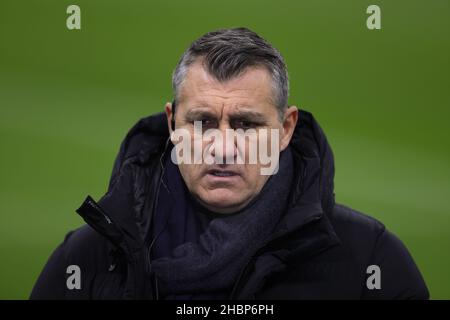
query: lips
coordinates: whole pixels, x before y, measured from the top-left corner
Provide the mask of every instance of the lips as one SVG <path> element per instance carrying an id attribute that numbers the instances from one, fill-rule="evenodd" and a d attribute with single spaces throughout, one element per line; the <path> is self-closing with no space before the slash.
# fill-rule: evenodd
<path id="1" fill-rule="evenodd" d="M 231 170 L 213 169 L 211 169 L 207 171 L 207 174 L 217 177 L 221 177 L 225 178 L 230 177 L 239 176 L 239 174 L 237 171 Z"/>
<path id="2" fill-rule="evenodd" d="M 231 170 L 228 168 L 221 168 L 214 167 L 205 171 L 204 180 L 207 186 L 207 188 L 211 190 L 219 188 L 229 189 L 236 188 L 241 185 L 242 181 L 242 177 L 239 171 Z"/>

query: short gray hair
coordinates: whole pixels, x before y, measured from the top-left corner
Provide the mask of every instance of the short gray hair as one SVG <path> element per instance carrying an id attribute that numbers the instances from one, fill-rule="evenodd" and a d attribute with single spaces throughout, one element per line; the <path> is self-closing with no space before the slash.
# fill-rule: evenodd
<path id="1" fill-rule="evenodd" d="M 273 101 L 277 108 L 281 120 L 288 105 L 289 83 L 288 75 L 285 62 L 280 52 L 269 43 L 254 32 L 246 28 L 232 28 L 230 29 L 222 29 L 207 33 L 192 43 L 188 49 L 184 52 L 175 69 L 172 76 L 172 86 L 175 99 L 178 99 L 179 91 L 188 71 L 188 67 L 200 57 L 204 59 L 204 64 L 210 74 L 220 81 L 226 81 L 238 76 L 249 67 L 256 67 L 260 66 L 265 67 L 272 77 L 273 83 L 274 97 Z"/>

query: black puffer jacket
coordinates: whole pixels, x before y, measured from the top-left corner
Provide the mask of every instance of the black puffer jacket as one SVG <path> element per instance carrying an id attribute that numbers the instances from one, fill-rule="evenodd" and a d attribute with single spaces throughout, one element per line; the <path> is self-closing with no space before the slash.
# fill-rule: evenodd
<path id="1" fill-rule="evenodd" d="M 289 208 L 269 241 L 255 253 L 234 283 L 234 287 L 230 295 L 230 299 L 428 299 L 428 291 L 420 273 L 404 245 L 378 221 L 342 205 L 335 204 L 333 191 L 334 163 L 332 152 L 323 132 L 311 114 L 300 110 L 299 119 L 291 144 L 295 160 L 295 176 Z M 149 248 L 152 242 L 151 226 L 152 214 L 157 202 L 161 170 L 160 159 L 168 139 L 167 121 L 162 113 L 140 120 L 130 131 L 122 144 L 114 166 L 107 194 L 97 203 L 89 196 L 77 211 L 88 224 L 68 234 L 62 244 L 55 250 L 41 274 L 31 294 L 31 299 L 158 299 L 157 278 L 152 274 Z M 79 266 L 80 288 L 67 287 L 67 282 L 72 275 L 70 265 Z M 369 266 L 378 266 L 377 276 Z M 379 284 L 374 288 L 366 282 Z"/>

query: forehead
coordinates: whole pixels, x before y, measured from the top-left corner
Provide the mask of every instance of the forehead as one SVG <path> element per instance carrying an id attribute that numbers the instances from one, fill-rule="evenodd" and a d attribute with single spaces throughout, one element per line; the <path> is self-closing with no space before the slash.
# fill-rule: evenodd
<path id="1" fill-rule="evenodd" d="M 206 70 L 201 61 L 195 61 L 189 68 L 180 91 L 179 100 L 189 105 L 195 104 L 208 106 L 221 105 L 226 105 L 228 104 L 237 106 L 241 105 L 250 106 L 254 105 L 263 106 L 273 106 L 273 100 L 272 79 L 268 70 L 263 67 L 252 67 L 247 69 L 238 76 L 222 82 L 218 80 Z"/>

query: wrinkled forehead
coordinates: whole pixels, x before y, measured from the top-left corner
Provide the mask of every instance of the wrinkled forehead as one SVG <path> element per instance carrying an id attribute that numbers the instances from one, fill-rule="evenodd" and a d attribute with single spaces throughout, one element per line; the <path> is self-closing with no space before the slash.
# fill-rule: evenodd
<path id="1" fill-rule="evenodd" d="M 178 100 L 178 104 L 184 104 L 187 106 L 199 106 L 215 108 L 227 106 L 235 108 L 240 107 L 252 108 L 260 106 L 274 106 L 273 95 L 272 78 L 268 70 L 264 67 L 257 66 L 247 68 L 240 74 L 226 81 L 221 81 L 211 75 L 200 61 L 195 61 L 189 68 L 180 90 Z"/>

